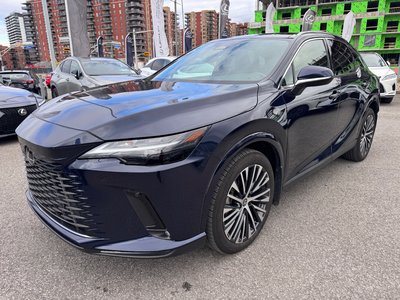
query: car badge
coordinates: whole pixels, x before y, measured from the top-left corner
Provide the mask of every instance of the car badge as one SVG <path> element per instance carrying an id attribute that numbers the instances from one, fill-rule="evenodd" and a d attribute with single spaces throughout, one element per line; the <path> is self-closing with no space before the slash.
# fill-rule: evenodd
<path id="1" fill-rule="evenodd" d="M 21 116 L 26 116 L 27 114 L 27 110 L 25 108 L 22 108 L 18 109 L 18 114 Z"/>

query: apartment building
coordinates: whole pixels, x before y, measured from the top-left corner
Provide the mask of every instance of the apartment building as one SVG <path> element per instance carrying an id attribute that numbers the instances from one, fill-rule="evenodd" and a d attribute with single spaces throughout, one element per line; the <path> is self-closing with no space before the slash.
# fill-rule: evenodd
<path id="1" fill-rule="evenodd" d="M 353 37 L 350 42 L 354 47 L 360 51 L 372 51 L 380 53 L 384 58 L 394 64 L 398 64 L 400 55 L 400 0 L 377 0 L 373 1 L 361 0 L 348 1 L 344 0 L 274 0 L 273 2 L 277 10 L 274 22 L 274 32 L 281 32 L 296 33 L 301 31 L 302 18 L 307 9 L 311 8 L 317 12 L 317 16 L 314 24 L 312 30 L 317 30 L 326 31 L 334 34 L 341 35 L 345 16 L 350 10 L 354 13 L 356 18 L 356 24 Z M 265 21 L 266 9 L 271 1 L 267 0 L 256 1 L 255 23 L 250 24 L 249 33 L 255 34 L 265 32 Z"/>
<path id="2" fill-rule="evenodd" d="M 205 10 L 198 12 L 190 12 L 185 14 L 186 21 L 187 27 L 189 27 L 192 32 L 193 36 L 192 45 L 193 47 L 197 47 L 207 42 L 218 38 L 218 32 L 219 14 L 214 10 Z"/>

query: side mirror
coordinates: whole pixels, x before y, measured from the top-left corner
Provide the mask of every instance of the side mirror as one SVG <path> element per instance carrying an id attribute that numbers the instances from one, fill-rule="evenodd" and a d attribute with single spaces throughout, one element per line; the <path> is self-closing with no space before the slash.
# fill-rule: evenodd
<path id="1" fill-rule="evenodd" d="M 82 77 L 82 73 L 78 70 L 77 70 L 72 73 L 74 77 L 78 80 Z"/>
<path id="2" fill-rule="evenodd" d="M 333 80 L 334 75 L 331 69 L 325 67 L 315 66 L 304 66 L 300 71 L 298 75 L 297 80 L 294 87 L 292 91 L 295 95 L 299 95 L 303 92 L 305 88 L 312 86 L 318 86 L 323 85 L 328 83 Z"/>

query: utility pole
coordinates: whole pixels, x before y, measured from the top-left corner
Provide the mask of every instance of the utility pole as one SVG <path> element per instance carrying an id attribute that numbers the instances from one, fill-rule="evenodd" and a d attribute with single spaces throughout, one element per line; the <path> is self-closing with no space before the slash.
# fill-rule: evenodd
<path id="1" fill-rule="evenodd" d="M 138 61 L 137 47 L 136 36 L 137 34 L 141 34 L 151 32 L 153 32 L 153 30 L 141 31 L 136 31 L 134 28 L 133 33 L 133 37 L 134 55 L 135 65 L 135 69 L 139 70 Z"/>
<path id="2" fill-rule="evenodd" d="M 47 36 L 47 39 L 50 56 L 52 68 L 53 70 L 54 71 L 56 67 L 56 59 L 54 49 L 53 39 L 52 36 L 50 23 L 47 5 L 47 1 L 46 0 L 42 0 L 42 5 L 44 18 Z"/>

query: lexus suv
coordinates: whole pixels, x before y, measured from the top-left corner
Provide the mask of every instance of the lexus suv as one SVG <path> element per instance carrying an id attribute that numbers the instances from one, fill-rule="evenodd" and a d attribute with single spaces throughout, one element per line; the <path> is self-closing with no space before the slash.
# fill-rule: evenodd
<path id="1" fill-rule="evenodd" d="M 220 253 L 235 253 L 249 246 L 262 230 L 272 205 L 279 203 L 282 187 L 340 157 L 359 162 L 366 158 L 371 148 L 379 109 L 379 85 L 377 77 L 372 74 L 354 49 L 344 39 L 325 33 L 307 32 L 295 35 L 253 35 L 213 41 L 195 49 L 148 78 L 108 85 L 56 98 L 40 107 L 19 126 L 17 132 L 25 158 L 29 188 L 26 195 L 33 210 L 46 225 L 67 242 L 83 250 L 99 254 L 140 257 L 164 257 L 206 244 Z"/>

